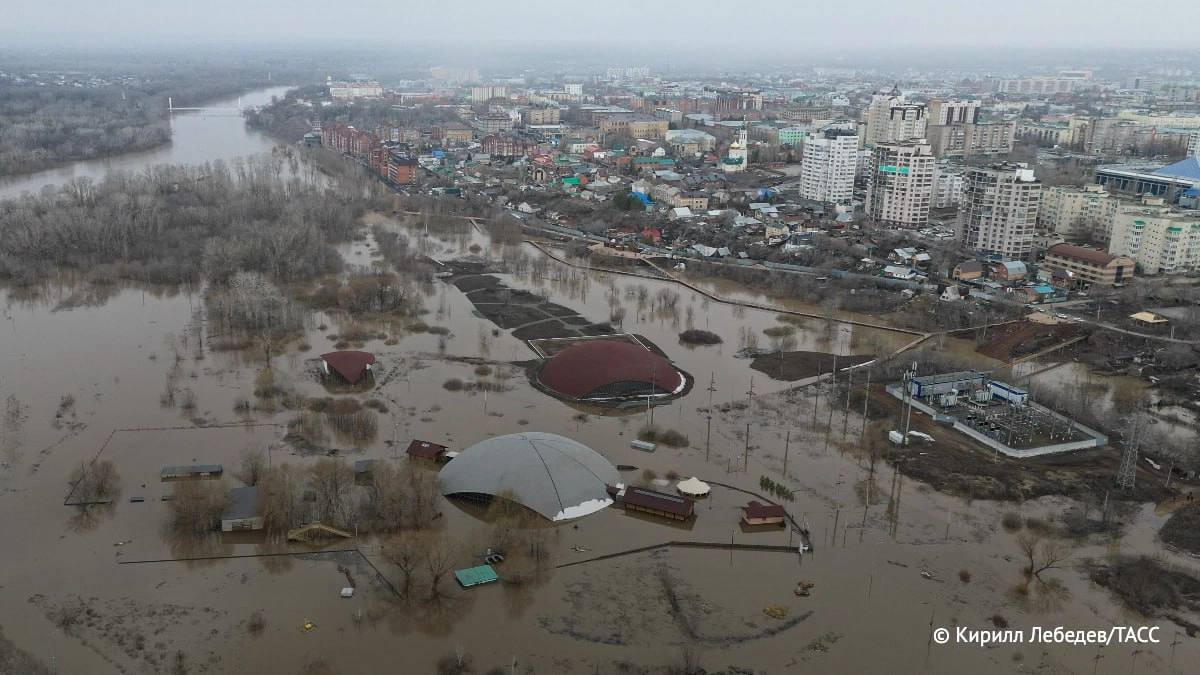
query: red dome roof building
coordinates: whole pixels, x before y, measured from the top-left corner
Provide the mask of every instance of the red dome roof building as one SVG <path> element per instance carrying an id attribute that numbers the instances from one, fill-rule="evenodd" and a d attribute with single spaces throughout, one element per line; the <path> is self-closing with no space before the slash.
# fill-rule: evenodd
<path id="1" fill-rule="evenodd" d="M 637 344 L 607 340 L 593 340 L 569 348 L 552 357 L 537 374 L 537 383 L 554 394 L 570 399 L 599 401 L 674 395 L 683 392 L 686 382 L 685 376 L 664 358 Z"/>

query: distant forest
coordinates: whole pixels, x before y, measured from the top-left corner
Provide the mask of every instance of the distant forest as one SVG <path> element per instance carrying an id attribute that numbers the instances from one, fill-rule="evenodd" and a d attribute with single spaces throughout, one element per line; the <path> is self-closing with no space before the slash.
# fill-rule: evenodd
<path id="1" fill-rule="evenodd" d="M 272 85 L 265 74 L 249 74 L 240 70 L 208 70 L 198 69 L 142 76 L 131 84 L 113 84 L 97 87 L 19 84 L 0 81 L 0 176 L 29 173 L 77 161 L 147 150 L 170 142 L 170 132 L 166 100 L 172 96 L 177 106 L 198 105 L 227 96 L 235 96 L 248 90 Z"/>
<path id="2" fill-rule="evenodd" d="M 452 108 L 441 108 L 431 105 L 399 108 L 389 100 L 357 101 L 353 105 L 342 101 L 323 106 L 321 102 L 329 103 L 325 86 L 307 86 L 288 91 L 285 98 L 279 99 L 246 116 L 250 126 L 285 141 L 295 141 L 311 130 L 314 122 L 319 120 L 323 123 L 342 122 L 374 133 L 378 125 L 385 124 L 422 128 L 439 123 L 459 119 Z M 302 105 L 301 100 L 310 102 Z"/>
<path id="3" fill-rule="evenodd" d="M 220 283 L 238 272 L 256 272 L 278 282 L 292 282 L 340 270 L 342 262 L 332 244 L 349 241 L 365 209 L 375 203 L 369 196 L 381 192 L 377 182 L 360 171 L 346 170 L 343 162 L 331 163 L 331 171 L 345 170 L 341 177 L 325 173 L 324 188 L 295 176 L 301 171 L 297 157 L 276 153 L 267 156 L 195 166 L 154 166 L 136 174 L 114 170 L 99 182 L 77 177 L 51 192 L 0 201 L 0 278 L 24 287 L 52 277 L 62 268 L 88 273 L 91 284 L 106 285 L 123 280 L 169 284 L 198 282 L 203 278 Z"/>

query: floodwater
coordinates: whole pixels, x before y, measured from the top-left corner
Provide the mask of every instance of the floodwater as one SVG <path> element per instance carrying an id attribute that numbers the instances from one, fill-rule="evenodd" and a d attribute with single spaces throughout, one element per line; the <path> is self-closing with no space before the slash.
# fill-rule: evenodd
<path id="1" fill-rule="evenodd" d="M 6 294 L 0 319 L 0 387 L 19 401 L 21 421 L 4 436 L 19 439 L 0 467 L 0 536 L 21 552 L 0 558 L 0 618 L 7 637 L 64 673 L 163 672 L 180 651 L 193 671 L 293 673 L 320 659 L 340 673 L 432 672 L 437 659 L 460 648 L 481 670 L 514 664 L 535 673 L 617 672 L 617 661 L 659 666 L 677 663 L 689 643 L 709 671 L 735 666 L 769 672 L 1094 672 L 1171 672 L 1173 623 L 1129 616 L 1073 566 L 1050 572 L 1067 590 L 1052 597 L 1014 595 L 1021 562 L 1014 538 L 997 525 L 1005 510 L 1043 518 L 1063 511 L 1064 500 L 1044 499 L 1013 506 L 947 497 L 900 476 L 896 525 L 884 512 L 894 473 L 881 464 L 877 478 L 884 500 L 865 509 L 855 493 L 868 471 L 854 456 L 862 417 L 811 387 L 791 394 L 735 356 L 742 326 L 758 332 L 778 324 L 774 313 L 707 300 L 676 284 L 549 263 L 539 277 L 528 271 L 500 276 L 511 287 L 537 291 L 595 321 L 607 320 L 612 298 L 628 310 L 623 330 L 647 336 L 698 381 L 688 395 L 667 405 L 620 416 L 586 415 L 533 389 L 509 362 L 532 358 L 528 346 L 478 316 L 463 293 L 440 281 L 425 289 L 426 323 L 448 328 L 451 335 L 395 334 L 396 344 L 368 341 L 382 368 L 373 396 L 387 402 L 377 439 L 364 447 L 340 446 L 347 457 L 403 462 L 387 441 L 421 438 L 461 449 L 493 435 L 536 429 L 577 438 L 617 464 L 638 467 L 625 477 L 636 482 L 645 468 L 714 482 L 693 523 L 679 526 L 611 509 L 554 529 L 548 540 L 555 566 L 669 541 L 797 546 L 795 535 L 783 529 L 750 530 L 739 525 L 739 511 L 765 475 L 795 490 L 789 510 L 811 530 L 815 550 L 808 554 L 672 547 L 556 569 L 521 587 L 494 585 L 458 592 L 440 605 L 397 606 L 368 563 L 390 573 L 371 536 L 328 546 L 362 551 L 297 557 L 263 556 L 280 550 L 248 534 L 188 541 L 165 535 L 160 467 L 178 463 L 235 463 L 243 448 L 270 447 L 272 462 L 309 463 L 277 444 L 292 413 L 254 413 L 249 420 L 233 410 L 234 399 L 252 396 L 261 357 L 210 351 L 196 293 L 120 289 L 104 302 L 54 310 L 76 290 L 68 284 L 48 286 L 35 299 Z M 1109 646 L 1098 662 L 1094 646 L 1025 644 L 988 647 L 931 644 L 931 627 L 988 629 L 995 614 L 1025 632 L 1034 626 L 1094 629 L 1118 625 L 1162 625 L 1163 644 Z M 122 493 L 113 506 L 85 519 L 63 504 L 69 472 L 98 455 L 117 463 Z M 894 349 L 912 336 L 818 321 L 801 323 L 798 348 L 844 354 Z M 333 349 L 336 317 L 314 315 L 303 352 L 295 345 L 272 360 L 283 386 L 314 396 L 325 392 L 308 374 L 313 356 Z M 1150 510 L 1138 514 L 1129 536 L 1113 548 L 1093 544 L 1073 550 L 1072 563 L 1118 551 L 1168 555 L 1151 534 L 1163 521 Z M 442 505 L 444 528 L 464 547 L 459 566 L 476 564 L 482 525 L 464 509 Z M 489 395 L 446 391 L 447 378 L 475 379 L 474 366 L 452 357 L 487 358 L 509 388 Z M 656 425 L 688 434 L 689 447 L 644 453 L 627 444 L 651 414 Z M 483 254 L 501 256 L 478 231 L 413 241 L 445 260 L 479 243 Z M 87 599 L 97 616 L 67 635 L 46 616 L 74 596 Z M 679 292 L 677 316 L 638 307 L 638 287 Z M 676 341 L 692 307 L 692 324 L 721 334 L 721 346 L 686 348 Z M 162 405 L 167 384 L 194 392 L 195 408 Z M 370 238 L 341 248 L 350 263 L 365 264 L 373 258 Z M 1176 665 L 1200 658 L 1198 642 L 1186 637 L 1173 649 Z M 713 404 L 746 403 L 707 418 L 708 381 L 716 381 Z M 340 598 L 347 571 L 359 584 L 354 598 Z M 792 594 L 800 579 L 815 582 L 811 598 Z M 246 627 L 254 611 L 266 620 L 260 636 Z M 768 604 L 784 608 L 784 620 L 763 615 Z"/>
<path id="2" fill-rule="evenodd" d="M 268 151 L 280 143 L 276 140 L 246 128 L 244 117 L 229 111 L 203 112 L 175 112 L 171 117 L 172 141 L 166 145 L 147 151 L 79 162 L 30 174 L 0 178 L 0 198 L 14 197 L 26 192 L 36 194 L 48 185 L 60 185 L 76 177 L 87 177 L 99 182 L 110 170 L 121 170 L 138 173 L 148 166 L 164 164 L 201 164 L 219 159 L 227 161 Z M 246 93 L 240 99 L 243 106 L 257 106 L 269 103 L 274 95 L 281 97 L 290 87 L 275 87 Z M 235 108 L 239 100 L 237 96 L 210 103 L 203 107 L 215 109 Z"/>

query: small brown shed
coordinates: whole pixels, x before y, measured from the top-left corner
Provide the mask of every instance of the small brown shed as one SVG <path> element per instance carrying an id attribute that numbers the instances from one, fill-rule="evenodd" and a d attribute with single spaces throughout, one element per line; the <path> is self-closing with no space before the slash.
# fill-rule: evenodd
<path id="1" fill-rule="evenodd" d="M 746 525 L 778 524 L 782 526 L 785 522 L 787 514 L 783 506 L 774 504 L 765 505 L 757 501 L 750 501 L 746 506 L 742 507 L 742 520 Z"/>

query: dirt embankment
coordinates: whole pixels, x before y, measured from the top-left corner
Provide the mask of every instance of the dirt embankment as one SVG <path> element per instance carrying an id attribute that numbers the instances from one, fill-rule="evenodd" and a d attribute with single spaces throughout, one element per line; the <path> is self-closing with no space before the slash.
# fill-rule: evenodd
<path id="1" fill-rule="evenodd" d="M 1175 511 L 1161 529 L 1159 535 L 1163 542 L 1178 550 L 1200 556 L 1200 503 L 1193 502 L 1188 505 Z"/>
<path id="2" fill-rule="evenodd" d="M 833 369 L 835 362 L 840 374 L 848 368 L 870 361 L 876 357 L 869 355 L 858 355 L 836 356 L 830 353 L 805 351 L 784 351 L 781 356 L 779 352 L 757 356 L 751 363 L 751 368 L 766 374 L 775 380 L 794 381 L 829 373 Z"/>
<path id="3" fill-rule="evenodd" d="M 1024 322 L 988 328 L 986 335 L 982 331 L 976 332 L 976 339 L 982 341 L 977 348 L 978 353 L 1000 360 L 1007 361 L 1050 348 L 1074 338 L 1081 334 L 1083 328 L 1077 324 L 1059 324 L 1053 325 L 1031 322 Z"/>

